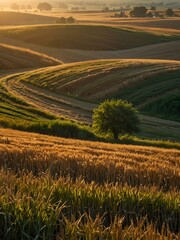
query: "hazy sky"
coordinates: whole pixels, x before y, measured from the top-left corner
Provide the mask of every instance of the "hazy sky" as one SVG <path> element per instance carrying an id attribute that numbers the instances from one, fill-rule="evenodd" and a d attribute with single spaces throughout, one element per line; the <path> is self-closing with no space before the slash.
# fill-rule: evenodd
<path id="1" fill-rule="evenodd" d="M 0 0 L 0 4 L 3 5 L 7 6 L 15 2 L 15 3 L 22 4 L 31 4 L 36 5 L 40 2 L 48 2 L 52 4 L 53 2 L 55 5 L 59 2 L 69 3 L 81 2 L 88 2 L 103 3 L 107 4 L 114 3 L 121 5 L 122 2 L 123 4 L 130 3 L 135 3 L 140 2 L 152 3 L 152 2 L 156 3 L 161 2 L 168 3 L 172 3 L 177 2 L 175 3 L 180 3 L 180 0 Z"/>

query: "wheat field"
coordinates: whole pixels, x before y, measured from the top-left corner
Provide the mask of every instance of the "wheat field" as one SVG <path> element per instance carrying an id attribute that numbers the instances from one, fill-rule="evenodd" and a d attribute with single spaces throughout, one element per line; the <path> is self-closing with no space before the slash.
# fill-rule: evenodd
<path id="1" fill-rule="evenodd" d="M 8 239 L 15 239 L 20 235 L 22 240 L 28 238 L 49 239 L 136 239 L 143 236 L 147 239 L 168 239 L 178 239 L 179 223 L 178 219 L 180 215 L 179 209 L 180 151 L 176 150 L 161 149 L 152 147 L 132 146 L 101 143 L 58 138 L 4 129 L 0 129 L 0 180 L 1 184 L 0 191 L 1 225 L 0 236 L 6 235 Z"/>

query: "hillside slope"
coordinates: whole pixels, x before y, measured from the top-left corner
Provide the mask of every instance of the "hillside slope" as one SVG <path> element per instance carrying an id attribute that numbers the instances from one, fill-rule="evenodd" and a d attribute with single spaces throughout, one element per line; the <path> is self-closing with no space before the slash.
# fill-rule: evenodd
<path id="1" fill-rule="evenodd" d="M 22 41 L 40 45 L 48 47 L 52 47 L 62 49 L 70 49 L 93 50 L 99 51 L 104 50 L 118 50 L 129 49 L 154 44 L 176 40 L 179 40 L 179 36 L 168 34 L 170 35 L 159 34 L 142 31 L 135 30 L 133 29 L 119 28 L 107 26 L 79 25 L 42 25 L 40 26 L 29 26 L 9 28 L 1 29 L 0 33 L 4 36 L 17 39 Z"/>
<path id="2" fill-rule="evenodd" d="M 35 52 L 28 49 L 15 47 L 10 45 L 2 44 L 0 44 L 0 70 L 11 70 L 27 68 L 38 67 L 43 67 L 47 66 L 58 65 L 62 63 L 58 60 L 53 58 L 46 55 Z"/>
<path id="3" fill-rule="evenodd" d="M 64 117 L 69 119 L 84 123 L 92 123 L 92 110 L 97 107 L 97 103 L 90 103 L 83 99 L 78 99 L 71 96 L 60 93 L 56 93 L 55 90 L 48 89 L 48 81 L 46 84 L 45 78 L 52 80 L 44 69 L 40 69 L 35 72 L 30 70 L 27 74 L 22 73 L 6 77 L 2 80 L 2 90 L 0 91 L 5 91 L 6 96 L 9 96 L 10 100 L 6 101 L 6 106 L 4 110 L 4 103 L 1 108 L 2 108 L 3 114 L 7 115 L 16 116 L 16 111 L 12 112 L 14 104 L 10 104 L 14 96 L 18 99 L 18 103 L 22 101 L 34 106 L 37 108 L 61 118 Z M 141 121 L 141 131 L 139 134 L 140 137 L 150 138 L 171 140 L 175 141 L 179 141 L 180 137 L 179 131 L 180 127 L 180 123 L 173 121 L 166 120 L 154 117 L 144 115 L 140 115 Z M 34 84 L 29 82 L 30 76 L 36 77 L 35 79 L 44 81 L 43 87 Z M 50 75 L 50 73 L 58 78 L 59 67 L 50 67 L 48 71 Z M 70 74 L 70 69 L 74 70 L 71 64 L 65 72 Z M 23 116 L 23 118 L 27 120 L 27 115 Z M 15 106 L 21 109 L 23 106 Z M 9 112 L 6 111 L 8 106 Z M 24 111 L 20 111 L 21 115 Z M 65 68 L 65 65 L 61 66 Z M 57 80 L 54 81 L 57 83 Z"/>
<path id="4" fill-rule="evenodd" d="M 92 61 L 74 64 L 69 64 L 52 68 L 34 71 L 23 75 L 22 80 L 27 84 L 31 83 L 39 87 L 45 88 L 58 94 L 64 94 L 83 99 L 86 101 L 93 101 L 98 102 L 103 100 L 106 98 L 120 98 L 125 99 L 133 103 L 139 110 L 152 115 L 157 115 L 166 118 L 179 120 L 178 116 L 179 108 L 179 89 L 180 85 L 179 81 L 180 73 L 180 63 L 173 61 L 133 60 L 99 60 L 97 61 Z"/>
<path id="5" fill-rule="evenodd" d="M 0 11 L 0 25 L 2 26 L 6 26 L 11 25 L 9 26 L 15 25 L 13 26 L 20 25 L 25 25 L 38 24 L 42 24 L 55 23 L 55 18 L 53 17 L 43 16 L 35 14 L 30 13 L 26 13 L 7 11 Z"/>

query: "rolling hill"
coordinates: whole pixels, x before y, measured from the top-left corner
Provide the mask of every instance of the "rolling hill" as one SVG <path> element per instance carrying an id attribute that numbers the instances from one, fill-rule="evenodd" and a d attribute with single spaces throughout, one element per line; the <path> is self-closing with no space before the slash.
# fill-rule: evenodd
<path id="1" fill-rule="evenodd" d="M 58 94 L 63 94 L 89 101 L 99 102 L 107 98 L 120 98 L 125 99 L 131 102 L 142 112 L 152 115 L 171 119 L 180 120 L 178 115 L 179 111 L 179 91 L 180 63 L 175 61 L 137 60 L 99 60 L 97 61 L 90 61 L 81 63 L 69 64 L 64 65 L 47 69 L 39 70 L 25 74 L 18 79 L 27 84 L 32 84 L 38 87 L 44 88 Z"/>
<path id="2" fill-rule="evenodd" d="M 58 65 L 62 63 L 58 60 L 53 58 L 46 55 L 35 52 L 28 49 L 15 47 L 10 45 L 2 44 L 0 44 L 0 71 L 5 70 L 11 70 L 27 68 L 39 67 L 43 67 L 47 66 Z"/>
<path id="3" fill-rule="evenodd" d="M 29 26 L 9 28 L 5 29 L 1 29 L 0 33 L 4 36 L 17 39 L 26 42 L 40 45 L 48 47 L 63 49 L 70 49 L 93 50 L 99 51 L 104 50 L 119 50 L 128 49 L 160 43 L 169 41 L 178 40 L 179 36 L 169 34 L 169 35 L 145 32 L 132 29 L 124 28 L 117 28 L 108 26 L 78 25 L 43 25 L 39 26 Z"/>
<path id="4" fill-rule="evenodd" d="M 62 118 L 70 119 L 82 124 L 84 123 L 88 124 L 92 123 L 92 110 L 97 107 L 97 103 L 107 97 L 107 88 L 105 83 L 103 86 L 103 81 L 109 86 L 109 90 L 114 90 L 109 92 L 109 99 L 122 92 L 119 90 L 125 91 L 132 90 L 133 86 L 136 89 L 139 83 L 146 90 L 144 94 L 137 96 L 142 100 L 141 104 L 135 105 L 140 109 L 141 127 L 141 131 L 138 136 L 148 138 L 179 141 L 179 131 L 180 123 L 166 119 L 170 118 L 174 120 L 179 120 L 177 112 L 178 108 L 178 95 L 176 76 L 179 70 L 179 62 L 158 61 L 132 60 L 100 60 L 98 61 L 91 61 L 82 63 L 68 64 L 41 69 L 36 70 L 4 77 L 1 81 L 1 88 L 2 96 L 5 96 L 0 108 L 1 112 L 1 117 L 7 118 L 16 116 L 21 126 L 22 119 L 30 121 L 26 124 L 30 126 L 32 121 L 37 123 L 39 116 L 35 121 L 34 116 L 31 120 L 28 115 L 32 115 L 31 108 L 42 110 L 38 114 L 42 120 L 42 111 L 48 113 L 53 114 L 57 119 Z M 161 100 L 166 108 L 167 101 L 169 101 L 169 107 L 160 112 L 155 111 L 151 112 L 152 108 L 145 109 L 146 103 L 153 105 L 153 101 Z M 38 132 L 47 133 L 54 134 L 60 130 L 52 130 L 54 124 L 48 124 L 40 127 Z M 149 89 L 152 89 L 155 80 L 161 87 L 153 92 L 158 96 L 149 98 L 150 94 Z M 172 78 L 169 84 L 167 79 L 160 81 L 159 76 L 165 71 Z M 28 105 L 25 109 L 31 112 L 23 116 L 22 101 Z M 164 92 L 168 88 L 168 99 L 164 99 L 165 93 L 161 91 L 162 86 Z M 14 96 L 21 105 L 14 104 Z M 167 120 L 155 117 L 151 117 L 159 115 Z M 125 79 L 128 84 L 125 89 L 124 86 Z M 157 77 L 151 85 L 151 79 Z M 46 121 L 51 118 L 46 115 Z M 168 113 L 174 111 L 170 117 Z M 137 100 L 132 97 L 131 101 Z M 145 113 L 152 116 L 142 115 Z M 175 97 L 176 106 L 173 101 Z M 97 88 L 99 84 L 102 88 Z M 83 90 L 86 94 L 81 94 Z M 21 115 L 17 117 L 17 112 Z M 169 90 L 175 88 L 175 90 L 169 91 Z M 12 125 L 17 126 L 14 122 Z M 38 131 L 38 127 L 34 130 Z M 145 104 L 142 107 L 142 102 Z M 25 128 L 26 130 L 31 128 Z M 123 88 L 118 87 L 123 86 Z"/>
<path id="5" fill-rule="evenodd" d="M 10 26 L 23 25 L 40 24 L 46 24 L 55 23 L 55 18 L 53 17 L 43 16 L 35 14 L 30 13 L 26 13 L 7 11 L 0 11 L 0 26 Z"/>

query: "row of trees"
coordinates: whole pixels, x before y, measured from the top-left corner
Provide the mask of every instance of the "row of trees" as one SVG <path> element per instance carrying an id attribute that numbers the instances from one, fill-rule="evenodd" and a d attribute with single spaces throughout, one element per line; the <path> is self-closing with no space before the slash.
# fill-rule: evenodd
<path id="1" fill-rule="evenodd" d="M 153 16 L 153 12 L 151 12 L 147 13 L 148 9 L 146 7 L 142 6 L 143 7 L 134 7 L 133 10 L 130 11 L 130 16 L 133 17 L 142 17 L 149 16 Z M 168 16 L 170 16 L 171 17 L 175 15 L 173 9 L 169 8 L 165 11 L 165 15 Z M 156 11 L 156 8 L 155 7 L 151 7 L 151 11 Z"/>
<path id="2" fill-rule="evenodd" d="M 56 21 L 56 23 L 63 24 L 71 24 L 76 23 L 76 19 L 75 19 L 72 17 L 64 18 L 66 17 L 60 17 L 62 18 L 57 18 Z"/>
<path id="3" fill-rule="evenodd" d="M 16 3 L 14 3 L 11 5 L 11 9 L 19 11 L 20 9 L 25 10 L 31 10 L 32 8 L 32 6 L 30 5 L 20 5 Z M 37 7 L 38 10 L 43 11 L 51 11 L 52 9 L 52 5 L 46 2 L 42 2 L 44 3 L 39 3 Z"/>
<path id="4" fill-rule="evenodd" d="M 16 10 L 21 10 L 19 9 L 26 10 L 31 10 L 32 8 L 32 6 L 28 4 L 29 5 L 20 5 L 16 3 L 14 3 L 11 5 L 11 9 Z"/>
<path id="5" fill-rule="evenodd" d="M 142 6 L 143 7 L 134 7 L 133 10 L 130 11 L 130 16 L 133 17 L 138 17 L 153 16 L 153 13 L 150 12 L 147 14 L 148 9 L 146 7 Z M 38 4 L 37 9 L 41 11 L 51 11 L 52 9 L 52 5 L 46 2 L 43 2 Z M 32 9 L 32 6 L 30 5 L 24 6 L 26 5 L 21 5 L 21 6 L 16 3 L 13 3 L 11 7 L 13 10 L 17 10 L 21 9 L 25 10 L 26 9 Z M 174 16 L 174 12 L 173 9 L 169 8 L 168 8 L 165 13 L 166 16 Z M 152 11 L 156 11 L 156 7 L 152 6 L 150 10 Z"/>

